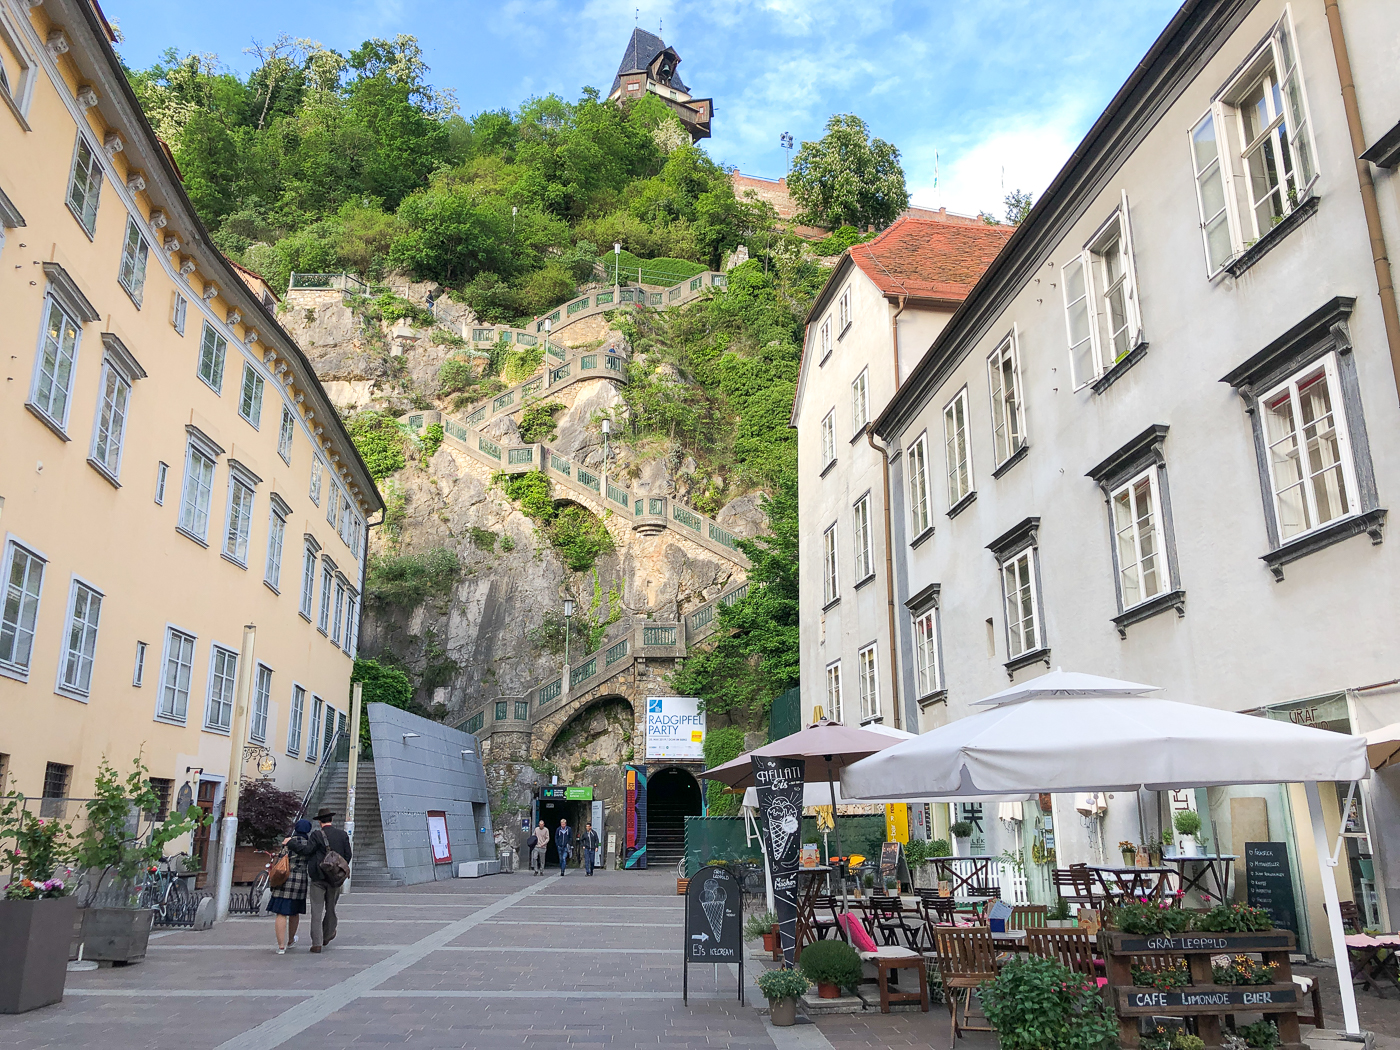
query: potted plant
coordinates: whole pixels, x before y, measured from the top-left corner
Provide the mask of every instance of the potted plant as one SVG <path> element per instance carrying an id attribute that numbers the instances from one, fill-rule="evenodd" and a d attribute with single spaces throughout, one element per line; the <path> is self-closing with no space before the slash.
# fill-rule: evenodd
<path id="1" fill-rule="evenodd" d="M 144 958 L 155 911 L 137 906 L 140 889 L 136 876 L 162 858 L 165 844 L 199 827 L 202 820 L 210 820 L 194 805 L 182 817 L 172 814 L 157 822 L 160 800 L 146 777 L 147 770 L 139 754 L 124 782 L 104 756 L 100 763 L 92 798 L 86 803 L 87 823 L 77 840 L 76 859 L 83 873 L 80 906 L 83 912 L 80 937 L 86 959 L 126 964 Z"/>
<path id="2" fill-rule="evenodd" d="M 0 967 L 0 1013 L 20 1013 L 62 1001 L 76 904 L 66 866 L 71 847 L 71 827 L 53 819 L 43 819 L 22 809 L 22 797 L 16 790 L 0 800 L 0 860 L 8 871 L 0 904 L 0 944 L 6 945 L 5 961 Z"/>
<path id="3" fill-rule="evenodd" d="M 966 821 L 958 821 L 950 826 L 949 831 L 956 846 L 955 853 L 959 856 L 971 856 L 970 840 L 973 830 L 971 823 Z"/>
<path id="4" fill-rule="evenodd" d="M 769 1002 L 771 1022 L 776 1026 L 790 1026 L 796 1023 L 796 1002 L 809 988 L 809 981 L 798 971 L 786 969 L 771 969 L 760 974 L 757 979 L 758 988 Z"/>
<path id="5" fill-rule="evenodd" d="M 1136 844 L 1129 840 L 1122 840 L 1118 844 L 1122 857 L 1125 866 L 1135 866 L 1137 848 Z"/>
<path id="6" fill-rule="evenodd" d="M 771 912 L 763 912 L 750 915 L 745 923 L 744 929 L 745 939 L 750 940 L 762 937 L 764 951 L 772 953 L 776 950 L 776 934 L 777 916 Z"/>
<path id="7" fill-rule="evenodd" d="M 804 948 L 799 964 L 800 971 L 807 979 L 816 984 L 820 998 L 829 999 L 839 998 L 842 988 L 854 990 L 863 978 L 862 964 L 858 953 L 844 941 L 837 939 L 815 941 Z"/>
<path id="8" fill-rule="evenodd" d="M 1047 923 L 1052 926 L 1058 926 L 1065 927 L 1074 925 L 1075 921 L 1071 917 L 1071 909 L 1068 901 L 1061 897 L 1057 897 L 1054 904 L 1047 910 Z"/>
<path id="9" fill-rule="evenodd" d="M 1173 816 L 1173 824 L 1178 836 L 1177 855 L 1184 857 L 1200 856 L 1200 850 L 1196 838 L 1202 828 L 1202 822 L 1198 813 L 1193 810 L 1180 810 Z"/>

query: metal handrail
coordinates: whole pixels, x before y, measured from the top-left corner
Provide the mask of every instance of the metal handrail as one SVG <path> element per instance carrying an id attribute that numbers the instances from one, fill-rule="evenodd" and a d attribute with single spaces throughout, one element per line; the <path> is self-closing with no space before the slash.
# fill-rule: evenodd
<path id="1" fill-rule="evenodd" d="M 323 799 L 326 786 L 325 781 L 328 769 L 342 760 L 338 754 L 342 738 L 348 743 L 349 737 L 349 728 L 336 730 L 329 745 L 324 749 L 314 777 L 304 796 L 298 814 L 298 819 L 304 819 L 312 804 L 313 796 L 318 806 Z M 316 795 L 319 787 L 320 793 Z"/>

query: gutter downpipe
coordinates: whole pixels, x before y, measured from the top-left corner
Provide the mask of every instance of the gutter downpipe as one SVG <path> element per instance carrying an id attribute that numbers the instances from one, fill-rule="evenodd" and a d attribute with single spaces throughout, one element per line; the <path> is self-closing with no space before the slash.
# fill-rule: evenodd
<path id="1" fill-rule="evenodd" d="M 1369 161 L 1360 158 L 1367 146 L 1362 127 L 1354 80 L 1337 0 L 1323 0 L 1351 142 L 1376 276 L 1394 381 L 1400 397 L 1400 315 Z"/>
<path id="2" fill-rule="evenodd" d="M 882 457 L 883 509 L 887 613 L 888 619 L 892 704 L 894 712 L 894 728 L 903 730 L 903 722 L 896 654 L 897 642 L 895 615 L 891 507 L 888 451 L 873 441 L 873 427 L 867 424 L 866 437 L 868 445 Z M 907 303 L 907 295 L 900 295 L 898 307 L 891 320 L 892 350 L 896 394 L 901 384 L 899 344 L 897 323 Z"/>

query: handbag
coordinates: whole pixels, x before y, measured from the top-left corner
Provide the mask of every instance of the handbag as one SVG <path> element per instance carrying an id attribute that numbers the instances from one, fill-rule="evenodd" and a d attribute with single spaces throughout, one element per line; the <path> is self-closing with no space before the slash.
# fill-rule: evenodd
<path id="1" fill-rule="evenodd" d="M 527 848 L 533 849 L 537 847 L 538 843 L 538 839 L 535 835 L 531 835 L 527 840 Z"/>
<path id="2" fill-rule="evenodd" d="M 287 882 L 290 876 L 290 863 L 289 854 L 284 849 L 270 867 L 268 878 L 269 886 L 273 888 L 279 888 Z"/>

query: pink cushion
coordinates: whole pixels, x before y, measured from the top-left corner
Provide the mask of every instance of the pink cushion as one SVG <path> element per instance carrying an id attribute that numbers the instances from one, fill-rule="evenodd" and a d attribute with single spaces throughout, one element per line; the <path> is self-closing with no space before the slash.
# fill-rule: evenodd
<path id="1" fill-rule="evenodd" d="M 1107 978 L 1103 977 L 1098 977 L 1094 979 L 1096 980 L 1097 987 L 1101 988 L 1105 987 L 1108 983 Z"/>
<path id="2" fill-rule="evenodd" d="M 877 950 L 876 944 L 857 916 L 848 911 L 841 913 L 838 917 L 838 921 L 846 933 L 850 943 L 857 952 L 873 952 Z"/>

